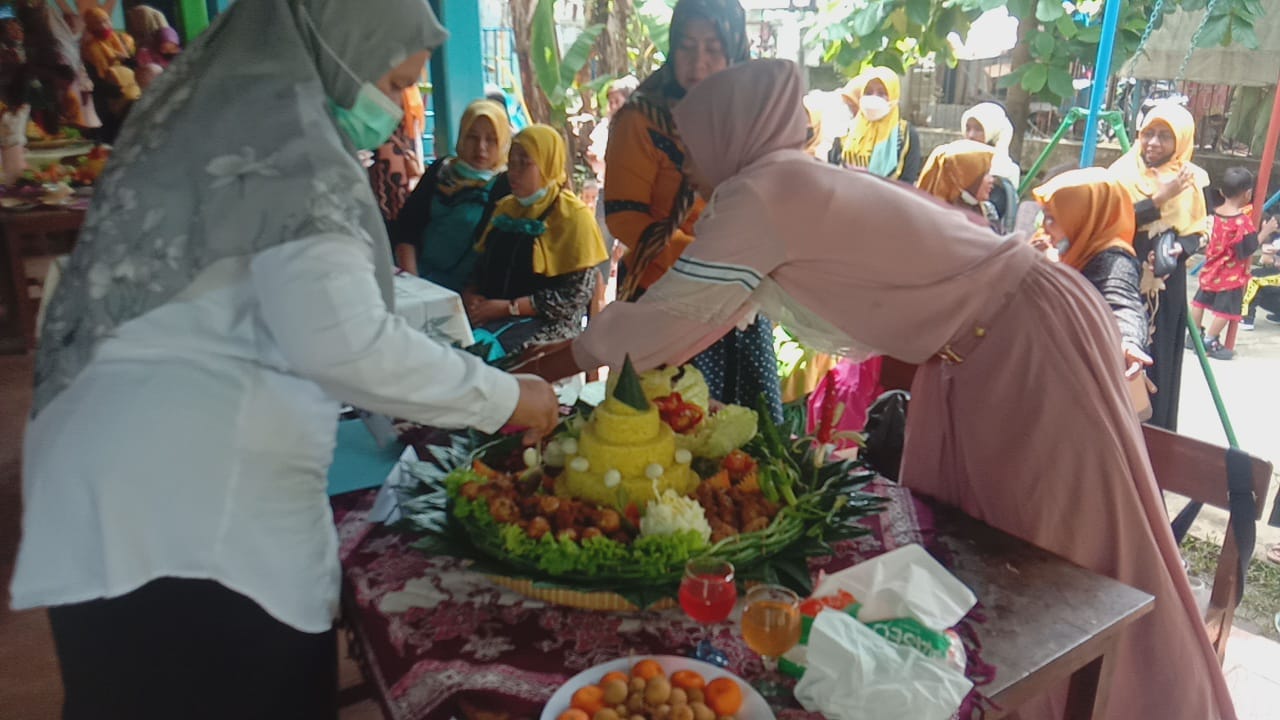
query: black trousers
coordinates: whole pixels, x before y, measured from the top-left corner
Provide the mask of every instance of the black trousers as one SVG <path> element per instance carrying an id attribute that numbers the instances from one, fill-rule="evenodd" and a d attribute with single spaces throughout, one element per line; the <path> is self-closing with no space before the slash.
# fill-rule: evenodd
<path id="1" fill-rule="evenodd" d="M 334 629 L 318 634 L 301 632 L 275 619 L 255 602 L 213 581 L 161 578 L 123 596 L 50 608 L 49 614 L 65 690 L 63 720 L 141 720 L 181 718 L 195 720 L 335 719 L 337 679 L 336 636 Z"/>

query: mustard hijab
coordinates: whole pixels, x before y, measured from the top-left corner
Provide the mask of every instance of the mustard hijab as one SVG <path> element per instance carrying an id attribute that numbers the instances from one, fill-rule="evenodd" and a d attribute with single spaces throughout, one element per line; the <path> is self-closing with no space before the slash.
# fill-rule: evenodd
<path id="1" fill-rule="evenodd" d="M 899 104 L 900 94 L 900 79 L 896 73 L 886 67 L 873 67 L 858 76 L 847 90 L 856 93 L 860 81 L 859 99 L 865 95 L 865 89 L 873 80 L 879 80 L 886 89 L 891 109 L 886 116 L 876 121 L 869 120 L 861 107 L 854 119 L 852 127 L 842 143 L 842 154 L 845 165 L 867 168 L 876 175 L 896 179 L 900 165 L 897 148 L 900 116 Z"/>
<path id="2" fill-rule="evenodd" d="M 1160 184 L 1173 178 L 1185 167 L 1191 168 L 1195 177 L 1194 185 L 1186 189 L 1160 207 L 1161 219 L 1141 228 L 1152 235 L 1172 227 L 1180 235 L 1207 234 L 1207 212 L 1203 191 L 1208 182 L 1207 174 L 1191 162 L 1194 147 L 1195 123 L 1189 111 L 1175 103 L 1162 103 L 1148 113 L 1139 129 L 1139 134 L 1158 123 L 1165 125 L 1175 135 L 1175 148 L 1172 158 L 1158 168 L 1148 167 L 1142 156 L 1140 143 L 1134 145 L 1131 150 L 1111 165 L 1110 169 L 1135 202 L 1150 198 L 1157 190 Z"/>
<path id="3" fill-rule="evenodd" d="M 494 219 L 477 245 L 477 250 L 482 252 L 489 232 L 506 218 L 513 220 L 537 220 L 544 217 L 545 231 L 535 239 L 533 250 L 533 272 L 550 278 L 594 267 L 602 263 L 607 257 L 601 233 L 594 215 L 578 197 L 564 187 L 567 180 L 565 143 L 560 133 L 548 125 L 534 124 L 517 134 L 512 142 L 522 147 L 541 171 L 547 191 L 545 196 L 532 205 L 526 207 L 512 194 L 497 202 L 494 211 Z"/>
<path id="4" fill-rule="evenodd" d="M 918 188 L 952 205 L 970 206 L 961 202 L 962 193 L 973 189 L 991 170 L 995 149 L 985 144 L 965 139 L 952 142 L 938 147 L 931 153 L 917 182 Z"/>
<path id="5" fill-rule="evenodd" d="M 1124 186 L 1108 171 L 1098 168 L 1087 168 L 1066 172 L 1034 190 L 1033 197 L 1065 232 L 1070 244 L 1060 261 L 1081 271 L 1098 254 L 1110 248 L 1117 247 L 1134 256 L 1133 240 L 1136 226 L 1133 202 Z"/>
<path id="6" fill-rule="evenodd" d="M 496 102 L 488 99 L 475 100 L 468 105 L 460 119 L 458 137 L 455 147 L 455 155 L 460 157 L 465 137 L 475 123 L 482 118 L 489 119 L 495 131 L 499 146 L 498 157 L 505 158 L 509 150 L 511 139 L 511 130 L 510 123 L 504 108 Z M 503 162 L 499 159 L 492 168 L 475 168 L 479 170 L 494 170 L 502 167 Z"/>

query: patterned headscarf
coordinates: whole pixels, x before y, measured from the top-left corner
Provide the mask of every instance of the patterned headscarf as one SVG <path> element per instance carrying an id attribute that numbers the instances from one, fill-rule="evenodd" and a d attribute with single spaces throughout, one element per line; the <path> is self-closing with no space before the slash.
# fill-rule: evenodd
<path id="1" fill-rule="evenodd" d="M 671 58 L 683 40 L 688 23 L 699 19 L 708 20 L 714 25 L 724 53 L 730 66 L 749 59 L 749 42 L 746 32 L 745 12 L 737 0 L 679 0 L 673 10 L 669 34 L 668 59 L 664 65 L 643 81 L 627 103 L 642 111 L 658 131 L 680 146 L 681 142 L 671 114 L 672 108 L 686 93 L 677 81 L 674 62 Z M 634 301 L 640 289 L 639 284 L 645 269 L 664 251 L 674 231 L 682 225 L 693 208 L 695 199 L 694 189 L 687 177 L 682 180 L 670 217 L 649 226 L 640 237 L 629 263 L 630 271 L 618 293 L 621 299 Z"/>
<path id="2" fill-rule="evenodd" d="M 132 110 L 97 189 L 69 265 L 50 302 L 37 357 L 33 413 L 38 413 L 88 365 L 99 343 L 125 323 L 171 301 L 208 267 L 224 259 L 248 256 L 291 241 L 322 234 L 342 236 L 371 248 L 384 301 L 390 309 L 393 299 L 389 243 L 366 173 L 327 110 L 328 99 L 350 108 L 363 82 L 375 81 L 413 53 L 440 45 L 447 35 L 424 0 L 240 0 L 218 19 L 162 74 Z M 263 28 L 271 28 L 272 42 L 263 43 Z"/>
<path id="3" fill-rule="evenodd" d="M 1136 224 L 1133 203 L 1128 193 L 1109 171 L 1094 167 L 1066 172 L 1034 190 L 1033 195 L 1035 199 L 1064 231 L 1069 241 L 1069 248 L 1061 258 L 1062 262 L 1081 271 L 1098 254 L 1112 247 L 1119 247 L 1134 256 L 1133 240 Z"/>

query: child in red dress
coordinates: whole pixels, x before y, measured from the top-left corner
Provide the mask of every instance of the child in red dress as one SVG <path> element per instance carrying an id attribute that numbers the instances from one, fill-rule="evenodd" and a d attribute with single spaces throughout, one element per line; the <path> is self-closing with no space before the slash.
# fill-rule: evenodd
<path id="1" fill-rule="evenodd" d="M 1259 247 L 1258 231 L 1245 209 L 1252 201 L 1254 174 L 1244 167 L 1231 167 L 1225 172 L 1222 183 L 1216 190 L 1223 201 L 1214 211 L 1204 267 L 1199 276 L 1199 288 L 1192 302 L 1192 319 L 1201 329 L 1207 354 L 1212 358 L 1226 360 L 1231 359 L 1235 353 L 1221 344 L 1219 337 L 1229 320 L 1241 321 L 1244 294 L 1250 275 L 1250 260 Z M 1206 331 L 1202 322 L 1206 309 L 1214 316 Z"/>

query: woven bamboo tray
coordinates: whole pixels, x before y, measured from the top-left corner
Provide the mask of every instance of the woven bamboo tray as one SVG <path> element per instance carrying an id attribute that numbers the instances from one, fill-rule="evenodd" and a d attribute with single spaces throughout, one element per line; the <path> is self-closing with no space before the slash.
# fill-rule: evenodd
<path id="1" fill-rule="evenodd" d="M 587 610 L 607 612 L 639 612 L 642 610 L 618 594 L 605 592 L 582 592 L 562 588 L 540 587 L 530 580 L 488 574 L 489 579 L 495 583 L 530 598 L 551 604 Z M 663 598 L 644 610 L 663 610 L 676 607 L 677 603 L 674 598 Z"/>

